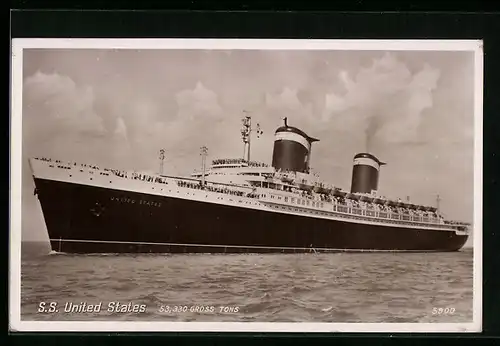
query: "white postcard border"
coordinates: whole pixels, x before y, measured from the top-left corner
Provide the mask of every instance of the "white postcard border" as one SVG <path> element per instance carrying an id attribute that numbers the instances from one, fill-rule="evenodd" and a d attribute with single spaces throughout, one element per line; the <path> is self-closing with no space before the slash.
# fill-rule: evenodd
<path id="1" fill-rule="evenodd" d="M 9 327 L 11 331 L 59 331 L 68 332 L 72 331 L 141 332 L 149 331 L 170 332 L 208 332 L 212 331 L 243 332 L 385 332 L 390 333 L 413 332 L 482 332 L 482 220 L 483 90 L 483 42 L 479 40 L 307 40 L 285 39 L 90 39 L 52 39 L 22 38 L 12 40 L 11 99 L 11 129 L 10 134 L 11 146 L 10 169 L 10 208 Z M 469 323 L 305 323 L 243 322 L 179 322 L 111 321 L 21 321 L 21 258 L 22 126 L 23 50 L 31 48 L 63 49 L 227 49 L 306 50 L 417 51 L 473 51 L 475 55 L 474 136 L 474 210 L 473 235 L 473 321 Z"/>

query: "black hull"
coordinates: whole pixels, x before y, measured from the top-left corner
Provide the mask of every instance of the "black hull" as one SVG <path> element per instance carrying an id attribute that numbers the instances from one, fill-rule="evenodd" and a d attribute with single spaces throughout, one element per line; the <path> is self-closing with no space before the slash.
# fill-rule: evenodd
<path id="1" fill-rule="evenodd" d="M 458 251 L 467 240 L 468 235 L 458 235 L 454 232 L 422 230 L 391 226 L 359 224 L 278 213 L 153 195 L 38 179 L 34 179 L 41 204 L 53 251 L 69 253 L 291 253 L 353 251 L 413 251 L 418 252 L 443 251 Z"/>

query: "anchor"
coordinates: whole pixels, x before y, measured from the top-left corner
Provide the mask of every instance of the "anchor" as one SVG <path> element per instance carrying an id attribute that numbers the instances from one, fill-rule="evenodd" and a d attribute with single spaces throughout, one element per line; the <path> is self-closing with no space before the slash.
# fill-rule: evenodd
<path id="1" fill-rule="evenodd" d="M 100 216 L 102 214 L 105 209 L 105 207 L 100 204 L 102 203 L 96 202 L 95 205 L 95 207 L 89 210 L 91 211 L 93 215 L 98 216 Z"/>

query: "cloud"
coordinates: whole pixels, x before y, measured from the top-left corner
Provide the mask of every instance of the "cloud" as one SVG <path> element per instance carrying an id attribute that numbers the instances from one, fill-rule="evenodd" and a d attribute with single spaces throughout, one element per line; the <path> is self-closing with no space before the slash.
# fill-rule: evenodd
<path id="1" fill-rule="evenodd" d="M 222 109 L 218 103 L 217 94 L 213 91 L 207 88 L 199 80 L 194 89 L 182 90 L 176 94 L 176 99 L 181 113 L 185 114 L 189 114 L 190 117 L 199 117 L 201 116 L 208 117 L 206 116 L 218 118 L 222 115 Z"/>
<path id="2" fill-rule="evenodd" d="M 24 86 L 24 98 L 29 103 L 37 103 L 43 105 L 51 111 L 49 115 L 56 118 L 61 119 L 72 117 L 78 113 L 84 111 L 92 101 L 92 91 L 88 88 L 79 88 L 71 78 L 54 73 L 52 74 L 46 74 L 39 71 L 25 79 Z"/>
<path id="3" fill-rule="evenodd" d="M 433 92 L 436 88 L 440 75 L 440 71 L 426 64 L 418 73 L 412 73 L 409 67 L 403 62 L 398 60 L 394 54 L 386 53 L 380 58 L 373 60 L 371 66 L 360 69 L 352 78 L 345 69 L 339 73 L 338 78 L 343 84 L 345 90 L 344 94 L 330 93 L 326 96 L 326 105 L 327 111 L 323 115 L 323 121 L 333 121 L 343 127 L 357 128 L 364 132 L 365 150 L 370 151 L 377 145 L 379 141 L 395 143 L 418 140 L 420 125 L 426 109 L 433 107 Z"/>
<path id="4" fill-rule="evenodd" d="M 62 137 L 68 139 L 79 137 L 84 138 L 96 138 L 103 134 L 104 128 L 101 120 L 93 111 L 92 107 L 94 96 L 92 88 L 88 86 L 78 86 L 71 78 L 55 73 L 49 74 L 37 72 L 24 80 L 23 105 L 23 151 L 28 155 L 41 156 L 43 152 L 50 151 L 65 156 L 69 146 L 60 143 Z"/>
<path id="5" fill-rule="evenodd" d="M 318 118 L 317 108 L 314 100 L 307 95 L 300 89 L 288 87 L 285 87 L 279 92 L 272 93 L 268 92 L 265 96 L 265 112 L 267 120 L 265 124 L 267 128 L 274 128 L 278 126 L 282 123 L 282 118 L 287 117 L 291 126 L 297 126 L 303 128 L 304 131 L 315 131 L 318 126 L 317 120 Z"/>
<path id="6" fill-rule="evenodd" d="M 92 112 L 92 105 L 94 96 L 92 88 L 87 86 L 78 87 L 71 78 L 54 73 L 48 74 L 37 72 L 25 80 L 23 98 L 23 113 L 25 117 L 36 122 L 37 127 L 52 122 L 56 125 L 57 130 L 66 131 L 70 130 L 82 132 L 102 131 L 102 125 L 99 118 Z"/>

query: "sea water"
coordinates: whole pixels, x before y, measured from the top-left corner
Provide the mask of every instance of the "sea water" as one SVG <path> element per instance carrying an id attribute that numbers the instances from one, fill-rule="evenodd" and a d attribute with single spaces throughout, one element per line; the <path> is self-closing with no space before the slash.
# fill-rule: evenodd
<path id="1" fill-rule="evenodd" d="M 123 254 L 83 255 L 51 253 L 46 243 L 23 243 L 21 270 L 21 317 L 22 321 L 37 320 L 69 320 L 74 321 L 97 320 L 127 321 L 292 322 L 472 322 L 473 268 L 473 255 L 472 248 L 450 253 L 407 253 L 259 254 Z"/>

